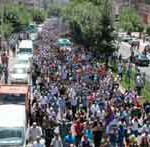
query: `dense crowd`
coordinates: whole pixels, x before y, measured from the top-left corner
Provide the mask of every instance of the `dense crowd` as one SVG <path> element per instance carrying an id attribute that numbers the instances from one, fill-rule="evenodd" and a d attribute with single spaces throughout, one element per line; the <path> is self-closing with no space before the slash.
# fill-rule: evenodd
<path id="1" fill-rule="evenodd" d="M 33 147 L 102 147 L 123 147 L 127 146 L 132 147 L 150 147 L 150 102 L 145 102 L 143 106 L 138 103 L 138 92 L 134 89 L 126 90 L 124 93 L 120 92 L 119 83 L 115 81 L 111 70 L 107 68 L 105 64 L 100 64 L 95 58 L 92 52 L 83 47 L 74 47 L 70 50 L 61 50 L 55 43 L 59 37 L 58 24 L 57 20 L 51 21 L 45 24 L 41 33 L 39 33 L 37 48 L 35 51 L 33 58 L 32 77 L 32 93 L 33 93 L 30 112 L 29 116 L 30 120 L 30 126 L 28 132 L 28 141 L 33 143 Z M 118 73 L 121 77 L 122 70 L 119 64 L 118 67 Z M 44 145 L 41 143 L 42 137 L 45 141 Z"/>

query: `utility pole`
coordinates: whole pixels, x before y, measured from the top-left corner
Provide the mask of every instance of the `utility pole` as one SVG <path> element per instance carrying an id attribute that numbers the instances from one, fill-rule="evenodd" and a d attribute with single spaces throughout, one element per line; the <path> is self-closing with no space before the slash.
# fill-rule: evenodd
<path id="1" fill-rule="evenodd" d="M 131 7 L 131 0 L 129 0 L 129 7 Z"/>
<path id="2" fill-rule="evenodd" d="M 3 0 L 0 1 L 1 3 L 0 2 L 1 6 L 1 50 L 3 46 L 3 41 L 4 37 L 2 36 L 4 36 L 3 27 L 3 23 L 4 19 L 3 21 L 4 17 L 4 7 Z"/>
<path id="3" fill-rule="evenodd" d="M 34 18 L 35 10 L 35 0 L 33 0 L 33 16 Z"/>

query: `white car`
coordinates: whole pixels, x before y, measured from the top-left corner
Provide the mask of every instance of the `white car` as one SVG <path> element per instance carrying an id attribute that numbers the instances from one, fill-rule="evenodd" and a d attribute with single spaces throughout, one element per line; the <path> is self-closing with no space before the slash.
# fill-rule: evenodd
<path id="1" fill-rule="evenodd" d="M 21 53 L 17 55 L 16 58 L 16 59 L 21 60 L 27 60 L 31 62 L 31 59 L 33 55 L 31 54 L 25 54 Z"/>
<path id="2" fill-rule="evenodd" d="M 28 56 L 24 55 L 22 56 L 17 56 L 17 58 L 14 66 L 17 67 L 18 66 L 19 67 L 23 67 L 27 69 L 29 72 L 31 68 L 31 61 Z"/>
<path id="3" fill-rule="evenodd" d="M 12 69 L 10 70 L 9 75 L 9 82 L 12 84 L 30 84 L 30 76 L 29 72 L 26 67 L 22 67 L 21 63 L 19 66 L 19 64 L 17 65 L 18 64 L 14 65 Z"/>

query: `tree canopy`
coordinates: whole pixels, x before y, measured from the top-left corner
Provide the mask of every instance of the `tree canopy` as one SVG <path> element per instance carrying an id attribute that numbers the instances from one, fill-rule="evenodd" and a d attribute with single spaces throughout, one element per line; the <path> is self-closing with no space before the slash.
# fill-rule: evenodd
<path id="1" fill-rule="evenodd" d="M 13 32 L 18 32 L 24 30 L 24 28 L 26 28 L 29 24 L 30 23 L 33 21 L 38 22 L 36 23 L 40 23 L 44 21 L 45 17 L 45 13 L 43 11 L 37 10 L 28 9 L 22 5 L 20 4 L 15 4 L 11 5 L 7 4 L 8 5 L 4 5 L 3 12 L 4 13 L 3 18 L 3 24 L 1 28 L 3 28 L 4 35 L 6 38 Z M 0 13 L 2 14 L 2 9 L 0 9 Z M 3 15 L 0 15 L 0 20 L 2 16 Z M 33 12 L 34 10 L 34 14 Z"/>
<path id="2" fill-rule="evenodd" d="M 133 8 L 128 8 L 124 7 L 121 12 L 120 19 L 120 24 L 123 30 L 129 32 L 141 32 L 143 29 L 143 25 L 139 15 L 138 15 L 137 11 Z"/>
<path id="3" fill-rule="evenodd" d="M 95 51 L 99 53 L 109 53 L 111 54 L 115 49 L 113 45 L 114 38 L 113 31 L 113 25 L 111 17 L 112 18 L 111 13 L 112 15 L 111 1 L 109 0 L 87 0 L 89 1 L 81 0 L 73 0 L 73 1 L 69 6 L 68 5 L 64 11 L 64 16 L 65 20 L 69 21 L 73 33 L 74 39 L 78 42 L 83 43 L 86 47 L 90 48 Z"/>

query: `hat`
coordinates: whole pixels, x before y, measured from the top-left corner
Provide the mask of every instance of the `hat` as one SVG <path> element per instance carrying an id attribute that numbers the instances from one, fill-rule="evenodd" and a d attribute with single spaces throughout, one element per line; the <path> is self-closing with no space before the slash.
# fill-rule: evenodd
<path id="1" fill-rule="evenodd" d="M 35 122 L 33 122 L 33 125 L 36 126 L 38 124 Z"/>

